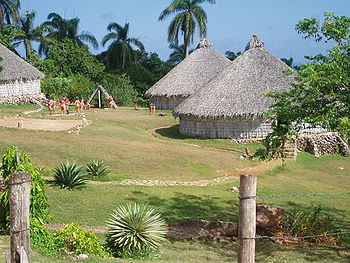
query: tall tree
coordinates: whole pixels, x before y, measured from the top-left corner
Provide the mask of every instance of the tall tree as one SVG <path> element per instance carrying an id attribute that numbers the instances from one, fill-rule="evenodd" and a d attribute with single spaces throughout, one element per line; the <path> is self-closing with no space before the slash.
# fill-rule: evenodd
<path id="1" fill-rule="evenodd" d="M 207 15 L 204 9 L 199 5 L 206 2 L 211 4 L 215 4 L 217 2 L 214 0 L 173 0 L 169 6 L 162 11 L 158 19 L 160 21 L 164 20 L 168 16 L 175 14 L 175 16 L 171 22 L 168 28 L 168 42 L 178 44 L 179 36 L 180 33 L 183 34 L 184 41 L 185 55 L 187 57 L 189 53 L 189 47 L 192 42 L 193 44 L 193 39 L 196 27 L 198 26 L 199 30 L 199 35 L 201 38 L 206 36 L 207 30 Z"/>
<path id="2" fill-rule="evenodd" d="M 42 25 L 47 26 L 49 32 L 46 36 L 50 39 L 61 41 L 65 38 L 71 39 L 77 42 L 78 44 L 83 45 L 83 41 L 84 42 L 90 43 L 94 48 L 98 48 L 98 43 L 95 37 L 91 33 L 84 31 L 80 34 L 78 33 L 79 27 L 80 19 L 76 17 L 71 19 L 62 18 L 59 14 L 55 13 L 50 13 L 47 18 L 49 21 L 44 22 Z M 44 50 L 43 46 L 40 50 Z"/>
<path id="3" fill-rule="evenodd" d="M 124 27 L 123 27 L 117 23 L 112 22 L 107 26 L 107 30 L 111 32 L 103 37 L 102 44 L 104 47 L 107 42 L 111 42 L 107 50 L 106 55 L 106 59 L 108 68 L 124 68 L 128 66 L 134 62 L 136 62 L 137 54 L 133 48 L 133 46 L 137 47 L 141 52 L 144 52 L 144 47 L 142 43 L 136 38 L 129 37 L 129 23 L 125 23 Z"/>
<path id="4" fill-rule="evenodd" d="M 31 12 L 27 12 L 25 15 L 21 16 L 19 20 L 16 25 L 10 25 L 5 27 L 4 31 L 10 33 L 8 34 L 12 36 L 12 40 L 17 42 L 16 44 L 23 42 L 25 47 L 26 55 L 27 59 L 32 52 L 33 52 L 32 41 L 36 41 L 41 43 L 45 43 L 45 32 L 48 26 L 42 25 L 38 27 L 34 27 L 35 12 L 33 11 Z"/>
<path id="5" fill-rule="evenodd" d="M 183 60 L 186 58 L 185 49 L 184 45 L 178 45 L 173 43 L 169 45 L 169 49 L 170 47 L 172 50 L 171 54 L 169 56 L 169 60 L 167 61 L 171 62 L 176 65 L 177 64 L 178 64 Z M 192 48 L 189 52 L 190 53 L 194 51 Z"/>
<path id="6" fill-rule="evenodd" d="M 5 24 L 8 24 L 15 23 L 19 17 L 19 13 L 18 11 L 20 7 L 20 1 L 18 0 L 0 0 L 0 31 L 2 31 Z"/>
<path id="7" fill-rule="evenodd" d="M 263 142 L 265 148 L 260 151 L 260 157 L 267 159 L 277 157 L 283 155 L 286 140 L 295 138 L 300 130 L 303 129 L 305 124 L 312 127 L 322 127 L 332 131 L 338 131 L 342 137 L 350 142 L 350 47 L 350 18 L 345 16 L 335 16 L 334 13 L 325 13 L 324 21 L 314 18 L 306 19 L 302 20 L 296 25 L 296 29 L 299 34 L 304 34 L 304 38 L 313 38 L 317 41 L 325 40 L 326 42 L 331 40 L 336 44 L 325 55 L 321 55 L 311 58 L 313 63 L 307 64 L 301 64 L 296 75 L 297 82 L 289 91 L 280 93 L 271 93 L 270 96 L 276 100 L 271 106 L 268 113 L 270 117 L 274 119 L 273 126 L 273 131 Z"/>

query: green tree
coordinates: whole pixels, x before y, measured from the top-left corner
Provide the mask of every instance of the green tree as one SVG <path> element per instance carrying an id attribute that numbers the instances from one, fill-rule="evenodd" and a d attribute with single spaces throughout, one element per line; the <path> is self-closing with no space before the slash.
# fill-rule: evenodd
<path id="1" fill-rule="evenodd" d="M 199 30 L 199 34 L 201 38 L 206 36 L 207 28 L 207 15 L 204 9 L 199 5 L 206 2 L 211 4 L 215 4 L 217 2 L 214 0 L 173 0 L 169 6 L 162 11 L 158 19 L 158 20 L 162 21 L 169 16 L 175 14 L 175 16 L 172 20 L 168 28 L 168 42 L 178 44 L 179 36 L 180 33 L 183 34 L 184 42 L 185 56 L 187 57 L 189 53 L 189 47 L 192 42 L 193 44 L 193 39 L 196 27 L 198 26 Z"/>
<path id="2" fill-rule="evenodd" d="M 30 57 L 30 62 L 40 70 L 46 74 L 55 77 L 68 77 L 79 74 L 88 78 L 94 81 L 98 81 L 102 79 L 105 68 L 103 64 L 90 54 L 87 45 L 81 45 L 72 39 L 67 38 L 62 41 L 49 46 L 47 58 L 44 60 L 40 60 L 34 56 Z"/>
<path id="3" fill-rule="evenodd" d="M 106 56 L 106 60 L 108 68 L 114 69 L 115 68 L 124 68 L 131 65 L 134 61 L 135 63 L 137 58 L 136 54 L 137 54 L 133 48 L 133 46 L 137 47 L 141 52 L 144 52 L 144 47 L 142 43 L 136 38 L 129 37 L 129 23 L 125 23 L 124 28 L 117 23 L 112 22 L 107 26 L 107 30 L 111 32 L 103 37 L 102 44 L 104 47 L 107 42 L 111 42 L 105 54 Z"/>
<path id="4" fill-rule="evenodd" d="M 334 131 L 338 131 L 345 139 L 349 140 L 350 134 L 350 57 L 350 18 L 343 16 L 339 17 L 331 13 L 325 13 L 324 22 L 314 18 L 301 20 L 295 27 L 299 34 L 304 34 L 305 38 L 315 38 L 317 42 L 322 40 L 335 42 L 334 47 L 329 50 L 326 55 L 319 55 L 311 59 L 313 63 L 301 65 L 296 77 L 297 82 L 288 92 L 268 94 L 276 100 L 270 108 L 268 115 L 275 120 L 273 123 L 273 131 L 263 142 L 265 148 L 259 152 L 262 158 L 271 158 L 283 155 L 283 151 L 286 140 L 295 138 L 300 130 L 307 124 L 313 126 L 319 126 Z"/>
<path id="5" fill-rule="evenodd" d="M 242 52 L 240 51 L 236 53 L 232 51 L 227 51 L 226 50 L 225 55 L 228 59 L 232 61 L 242 54 Z"/>
<path id="6" fill-rule="evenodd" d="M 169 61 L 176 65 L 177 64 L 178 64 L 183 60 L 186 58 L 185 47 L 184 45 L 180 45 L 172 43 L 172 44 L 168 45 L 170 46 L 168 47 L 172 49 L 171 55 L 170 53 L 168 62 Z M 190 53 L 194 51 L 192 48 L 189 52 Z"/>
<path id="7" fill-rule="evenodd" d="M 18 11 L 20 7 L 20 1 L 18 0 L 0 0 L 0 31 L 2 31 L 5 24 L 9 24 L 14 23 L 16 22 L 19 16 L 19 15 Z"/>
<path id="8" fill-rule="evenodd" d="M 35 16 L 36 15 L 34 11 L 28 12 L 23 16 L 22 15 L 16 25 L 10 25 L 6 27 L 4 31 L 8 34 L 12 36 L 12 41 L 17 41 L 16 45 L 22 42 L 24 43 L 26 54 L 27 59 L 32 52 L 33 52 L 32 41 L 36 41 L 41 43 L 45 43 L 45 32 L 48 26 L 42 25 L 35 28 L 33 24 Z"/>
<path id="9" fill-rule="evenodd" d="M 76 17 L 71 19 L 66 19 L 62 18 L 59 14 L 55 13 L 50 13 L 47 18 L 49 21 L 44 22 L 42 25 L 48 27 L 48 32 L 47 37 L 50 39 L 56 40 L 56 42 L 66 38 L 72 39 L 80 45 L 84 45 L 83 42 L 87 42 L 93 46 L 93 48 L 98 48 L 98 43 L 95 37 L 91 33 L 84 31 L 80 34 L 78 33 L 79 27 L 80 19 Z M 46 51 L 47 45 L 43 45 L 38 49 L 42 53 Z"/>

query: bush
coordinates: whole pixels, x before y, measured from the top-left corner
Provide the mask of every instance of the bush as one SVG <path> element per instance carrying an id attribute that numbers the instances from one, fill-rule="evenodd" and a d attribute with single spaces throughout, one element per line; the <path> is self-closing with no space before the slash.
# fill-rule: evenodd
<path id="1" fill-rule="evenodd" d="M 73 252 L 76 254 L 91 254 L 95 255 L 106 256 L 107 254 L 103 249 L 102 245 L 99 242 L 96 235 L 90 231 L 86 230 L 82 228 L 76 224 L 72 223 L 67 225 L 62 229 L 55 230 L 54 236 L 54 240 L 58 247 L 66 252 Z"/>
<path id="2" fill-rule="evenodd" d="M 66 163 L 60 163 L 59 167 L 56 167 L 54 170 L 53 179 L 52 183 L 61 187 L 62 190 L 62 188 L 66 188 L 70 190 L 74 188 L 82 187 L 86 183 L 87 177 L 86 179 L 86 174 L 83 168 L 83 166 L 77 166 L 75 162 L 70 163 L 68 160 Z"/>
<path id="3" fill-rule="evenodd" d="M 335 225 L 335 217 L 325 212 L 323 207 L 319 205 L 313 205 L 311 207 L 299 210 L 295 209 L 291 212 L 287 214 L 286 220 L 290 228 L 293 233 L 299 236 L 320 235 L 338 231 Z M 327 242 L 333 242 L 337 240 L 337 237 L 331 236 L 327 237 L 324 237 L 309 239 L 316 242 L 321 240 Z"/>
<path id="4" fill-rule="evenodd" d="M 45 226 L 37 220 L 31 220 L 30 223 L 30 236 L 31 248 L 32 248 L 41 253 L 47 255 L 52 255 L 58 252 L 58 247 L 56 243 L 54 242 L 53 233 Z"/>
<path id="5" fill-rule="evenodd" d="M 86 174 L 89 176 L 96 177 L 100 177 L 105 175 L 108 173 L 107 166 L 105 165 L 103 161 L 97 160 L 95 160 L 88 164 L 87 163 Z"/>
<path id="6" fill-rule="evenodd" d="M 158 213 L 155 213 L 153 209 L 145 205 L 135 203 L 131 204 L 121 205 L 111 214 L 110 218 L 107 222 L 108 230 L 107 239 L 107 243 L 112 252 L 119 257 L 136 258 L 140 256 L 145 257 L 158 248 L 166 233 L 165 222 Z"/>
<path id="7" fill-rule="evenodd" d="M 35 219 L 42 223 L 48 222 L 50 218 L 48 207 L 47 197 L 45 193 L 45 183 L 39 171 L 34 166 L 30 161 L 29 156 L 25 153 L 20 151 L 14 146 L 8 148 L 2 158 L 2 163 L 0 167 L 0 173 L 4 181 L 7 183 L 9 182 L 11 173 L 20 171 L 24 171 L 30 173 L 32 182 L 31 181 L 30 200 L 30 215 L 31 221 Z M 9 210 L 8 189 L 0 194 L 0 228 L 9 228 Z"/>
<path id="8" fill-rule="evenodd" d="M 53 77 L 47 76 L 41 80 L 41 86 L 42 92 L 51 97 L 54 97 L 58 99 L 61 97 L 66 97 L 68 94 L 69 89 L 71 85 L 71 81 L 69 78 L 59 77 Z"/>

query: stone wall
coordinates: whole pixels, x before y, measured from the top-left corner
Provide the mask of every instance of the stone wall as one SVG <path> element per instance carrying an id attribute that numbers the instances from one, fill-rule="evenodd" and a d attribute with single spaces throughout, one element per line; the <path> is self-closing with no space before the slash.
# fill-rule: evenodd
<path id="1" fill-rule="evenodd" d="M 163 96 L 155 96 L 150 98 L 150 101 L 155 104 L 156 108 L 156 109 L 165 110 L 171 110 L 175 109 L 178 105 L 186 99 L 186 97 L 178 96 L 173 96 L 169 97 Z"/>
<path id="2" fill-rule="evenodd" d="M 317 134 L 303 134 L 298 137 L 297 143 L 297 147 L 298 151 L 302 152 L 306 152 L 316 155 L 314 156 L 329 155 L 339 155 L 343 156 L 350 157 L 350 149 L 348 144 L 336 133 L 330 132 L 325 133 Z"/>
<path id="3" fill-rule="evenodd" d="M 184 116 L 180 116 L 180 133 L 185 135 L 196 136 L 206 138 L 224 138 L 241 139 L 245 139 L 264 138 L 272 131 L 271 126 L 264 118 L 260 117 L 254 118 L 255 119 L 239 118 L 239 117 L 223 119 L 214 119 L 196 118 Z"/>
<path id="4" fill-rule="evenodd" d="M 27 95 L 12 97 L 0 98 L 0 104 L 5 104 L 18 105 L 22 104 L 41 105 L 46 105 L 48 101 L 45 96 L 44 94 L 35 94 L 33 95 Z"/>
<path id="5" fill-rule="evenodd" d="M 23 82 L 19 81 L 8 83 L 0 83 L 0 98 L 11 97 L 15 97 L 19 96 L 28 95 L 38 94 L 41 92 L 40 85 L 40 80 L 32 80 L 34 81 L 29 81 Z"/>

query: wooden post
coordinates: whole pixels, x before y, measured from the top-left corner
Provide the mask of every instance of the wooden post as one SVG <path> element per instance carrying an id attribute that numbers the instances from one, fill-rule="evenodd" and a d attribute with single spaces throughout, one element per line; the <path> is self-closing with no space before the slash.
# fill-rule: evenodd
<path id="1" fill-rule="evenodd" d="M 99 88 L 98 93 L 98 107 L 101 108 L 102 106 L 101 95 L 101 91 Z"/>
<path id="2" fill-rule="evenodd" d="M 257 176 L 255 175 L 241 175 L 240 179 L 239 198 L 240 196 L 239 205 L 239 211 L 238 234 L 239 241 L 238 254 L 238 263 L 255 263 L 255 248 L 256 226 L 256 202 L 255 198 L 250 198 L 256 196 Z"/>
<path id="3" fill-rule="evenodd" d="M 11 174 L 9 185 L 9 195 L 10 217 L 11 248 L 11 263 L 24 263 L 29 262 L 30 240 L 30 232 L 29 211 L 30 197 L 31 175 L 25 172 L 17 172 Z"/>

